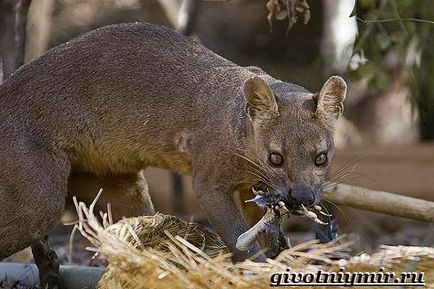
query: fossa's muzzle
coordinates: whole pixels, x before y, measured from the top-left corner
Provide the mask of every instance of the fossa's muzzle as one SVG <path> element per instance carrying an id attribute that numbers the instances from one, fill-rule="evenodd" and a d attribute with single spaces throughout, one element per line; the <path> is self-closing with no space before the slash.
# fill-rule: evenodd
<path id="1" fill-rule="evenodd" d="M 303 185 L 293 185 L 290 190 L 284 193 L 275 191 L 262 182 L 259 182 L 252 187 L 252 191 L 256 197 L 247 201 L 252 201 L 256 202 L 258 206 L 263 207 L 268 206 L 272 206 L 278 203 L 279 201 L 283 201 L 285 205 L 291 213 L 295 213 L 304 207 L 307 208 L 314 206 L 317 198 L 314 191 L 311 187 Z"/>

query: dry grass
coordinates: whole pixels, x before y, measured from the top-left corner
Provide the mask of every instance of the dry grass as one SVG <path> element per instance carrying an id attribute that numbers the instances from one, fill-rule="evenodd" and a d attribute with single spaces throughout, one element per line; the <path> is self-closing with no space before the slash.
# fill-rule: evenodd
<path id="1" fill-rule="evenodd" d="M 101 214 L 102 224 L 92 210 L 96 201 L 88 207 L 83 203 L 76 203 L 80 220 L 78 228 L 85 237 L 91 241 L 100 255 L 108 260 L 109 265 L 97 288 L 104 289 L 121 288 L 125 289 L 152 288 L 240 288 L 270 288 L 270 276 L 276 272 L 284 272 L 289 266 L 293 272 L 315 272 L 321 269 L 325 271 L 338 271 L 341 266 L 345 266 L 346 271 L 357 272 L 363 271 L 378 272 L 380 267 L 385 267 L 387 271 L 393 271 L 397 273 L 410 271 L 425 272 L 426 288 L 434 288 L 434 249 L 425 247 L 386 246 L 371 256 L 363 255 L 346 260 L 335 260 L 330 257 L 348 249 L 348 244 L 319 244 L 315 241 L 307 242 L 282 252 L 275 260 L 270 260 L 266 263 L 256 263 L 248 260 L 241 263 L 233 264 L 221 239 L 215 234 L 194 223 L 185 222 L 175 217 L 158 214 L 154 216 L 129 218 L 112 225 L 108 214 Z M 317 288 L 328 288 L 325 286 Z"/>

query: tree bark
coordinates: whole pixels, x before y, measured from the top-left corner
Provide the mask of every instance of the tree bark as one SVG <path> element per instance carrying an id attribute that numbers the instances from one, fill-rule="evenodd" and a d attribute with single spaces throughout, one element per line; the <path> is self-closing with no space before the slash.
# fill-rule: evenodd
<path id="1" fill-rule="evenodd" d="M 2 59 L 3 73 L 3 81 L 7 79 L 15 70 L 15 35 L 14 31 L 15 21 L 14 12 L 14 8 L 15 0 L 2 0 L 0 3 L 0 54 Z"/>
<path id="2" fill-rule="evenodd" d="M 12 288 L 12 286 L 18 284 L 26 286 L 25 288 L 35 288 L 39 282 L 39 274 L 37 266 L 33 264 L 4 263 L 0 263 L 0 283 L 5 286 L 0 288 Z M 104 272 L 105 268 L 101 268 L 82 266 L 68 266 L 60 266 L 60 274 L 64 283 L 64 289 L 96 288 L 97 284 Z"/>
<path id="3" fill-rule="evenodd" d="M 426 222 L 434 222 L 434 202 L 401 195 L 393 193 L 378 191 L 342 184 L 337 184 L 323 193 L 323 198 L 333 203 L 348 206 L 355 208 L 386 214 L 399 217 L 403 217 Z"/>
<path id="4" fill-rule="evenodd" d="M 32 0 L 18 0 L 15 9 L 15 48 L 16 46 L 15 55 L 15 69 L 17 69 L 24 64 L 25 54 L 26 31 L 28 11 Z"/>

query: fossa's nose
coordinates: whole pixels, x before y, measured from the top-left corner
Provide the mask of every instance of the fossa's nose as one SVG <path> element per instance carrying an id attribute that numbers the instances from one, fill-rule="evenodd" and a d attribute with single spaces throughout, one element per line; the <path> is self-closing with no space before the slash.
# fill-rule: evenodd
<path id="1" fill-rule="evenodd" d="M 291 188 L 290 195 L 290 197 L 297 203 L 302 204 L 306 206 L 310 206 L 314 203 L 315 199 L 315 195 L 313 191 L 310 187 L 303 185 L 296 185 Z"/>

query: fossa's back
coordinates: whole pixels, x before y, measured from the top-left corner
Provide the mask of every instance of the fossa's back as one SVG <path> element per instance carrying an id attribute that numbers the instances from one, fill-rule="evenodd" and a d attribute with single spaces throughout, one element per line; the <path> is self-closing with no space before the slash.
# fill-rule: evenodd
<path id="1" fill-rule="evenodd" d="M 317 95 L 300 87 L 274 79 L 258 68 L 243 68 L 217 55 L 196 42 L 165 27 L 146 24 L 119 24 L 98 29 L 57 47 L 22 67 L 0 87 L 0 260 L 19 250 L 31 245 L 41 273 L 43 284 L 58 282 L 51 273 L 56 267 L 45 238 L 61 216 L 67 194 L 84 195 L 104 189 L 102 202 L 110 202 L 116 217 L 155 213 L 141 169 L 154 166 L 192 175 L 194 191 L 212 226 L 220 234 L 237 261 L 259 252 L 257 243 L 246 253 L 236 249 L 236 238 L 248 229 L 233 198 L 234 191 L 244 191 L 251 195 L 251 187 L 270 206 L 282 200 L 290 210 L 297 210 L 302 205 L 309 207 L 316 203 L 325 172 L 334 151 L 332 139 L 334 126 L 342 111 L 346 88 L 345 82 L 339 77 L 331 77 Z M 278 230 L 264 233 L 267 247 L 271 248 L 271 256 L 277 254 L 282 242 Z M 126 204 L 133 208 L 125 211 Z"/>

